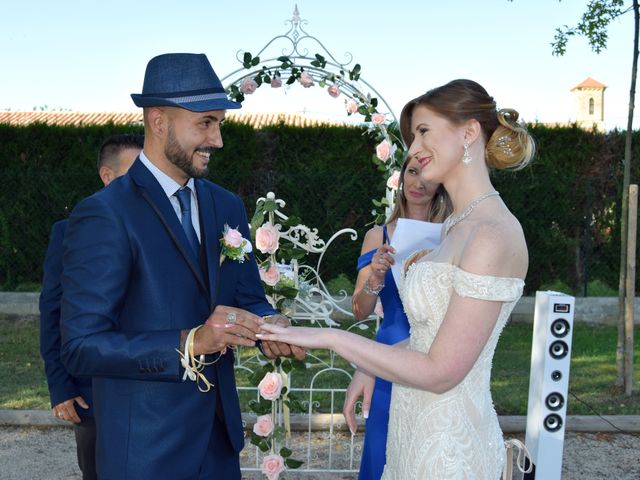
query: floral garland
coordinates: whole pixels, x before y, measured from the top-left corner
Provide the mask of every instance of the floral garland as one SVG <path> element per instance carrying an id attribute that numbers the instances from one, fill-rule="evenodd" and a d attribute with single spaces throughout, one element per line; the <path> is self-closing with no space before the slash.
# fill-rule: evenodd
<path id="1" fill-rule="evenodd" d="M 236 101 L 242 103 L 247 95 L 252 95 L 262 84 L 270 84 L 272 88 L 282 88 L 284 76 L 288 75 L 285 84 L 292 85 L 297 82 L 305 88 L 309 88 L 317 84 L 322 88 L 326 88 L 328 94 L 334 99 L 345 93 L 345 111 L 349 116 L 358 114 L 364 117 L 363 121 L 368 123 L 367 133 L 376 143 L 375 152 L 372 156 L 372 161 L 383 175 L 387 184 L 386 195 L 379 200 L 372 200 L 374 207 L 372 211 L 375 223 L 383 223 L 389 210 L 393 205 L 398 181 L 399 171 L 405 157 L 404 146 L 396 133 L 397 124 L 388 120 L 387 115 L 378 111 L 378 99 L 362 92 L 356 85 L 361 75 L 361 66 L 357 63 L 349 72 L 340 66 L 337 72 L 326 71 L 326 65 L 335 66 L 318 53 L 312 59 L 305 57 L 294 57 L 295 60 L 311 60 L 307 67 L 296 64 L 291 57 L 284 55 L 277 58 L 278 66 L 268 67 L 264 65 L 259 69 L 228 88 L 227 94 Z M 260 63 L 260 57 L 253 57 L 251 53 L 245 51 L 242 64 L 246 70 L 255 69 Z"/>
<path id="2" fill-rule="evenodd" d="M 289 411 L 304 413 L 305 410 L 300 402 L 289 390 L 289 381 L 288 374 L 294 369 L 303 369 L 307 367 L 304 362 L 289 358 L 283 359 L 261 361 L 262 367 L 252 375 L 251 380 L 258 388 L 260 399 L 249 402 L 249 407 L 257 415 L 250 441 L 264 453 L 260 471 L 270 480 L 276 480 L 287 469 L 297 469 L 304 463 L 291 457 L 292 451 L 283 444 L 290 435 Z M 258 199 L 255 212 L 250 225 L 256 251 L 254 252 L 267 298 L 275 309 L 286 315 L 293 315 L 295 308 L 294 303 L 299 291 L 297 273 L 297 260 L 305 256 L 307 251 L 279 240 L 289 240 L 282 233 L 282 227 L 298 226 L 299 219 L 292 217 L 278 223 L 275 213 L 278 208 L 278 202 L 272 192 L 265 198 Z"/>

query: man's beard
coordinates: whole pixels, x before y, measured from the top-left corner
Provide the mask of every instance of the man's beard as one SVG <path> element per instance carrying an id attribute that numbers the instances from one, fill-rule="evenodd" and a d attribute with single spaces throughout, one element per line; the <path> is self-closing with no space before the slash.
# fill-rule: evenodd
<path id="1" fill-rule="evenodd" d="M 200 178 L 208 176 L 208 165 L 199 170 L 194 167 L 192 158 L 182 147 L 175 136 L 172 125 L 169 125 L 168 131 L 167 144 L 165 145 L 164 154 L 169 161 L 181 170 L 188 176 L 192 178 Z M 213 153 L 214 148 L 210 147 L 201 147 L 196 150 L 206 152 Z"/>

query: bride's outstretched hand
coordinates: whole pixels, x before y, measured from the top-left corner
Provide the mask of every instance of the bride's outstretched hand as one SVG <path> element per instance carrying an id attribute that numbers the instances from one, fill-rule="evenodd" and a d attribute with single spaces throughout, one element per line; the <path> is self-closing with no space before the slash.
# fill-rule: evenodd
<path id="1" fill-rule="evenodd" d="M 343 408 L 343 414 L 347 425 L 352 434 L 355 434 L 357 429 L 357 422 L 355 412 L 355 407 L 358 400 L 362 397 L 362 412 L 364 419 L 368 418 L 372 396 L 375 384 L 375 377 L 372 376 L 360 370 L 356 370 L 346 393 Z"/>
<path id="2" fill-rule="evenodd" d="M 309 349 L 322 348 L 328 348 L 330 344 L 329 340 L 332 333 L 331 329 L 319 328 L 297 327 L 285 327 L 266 323 L 261 326 L 261 332 L 255 335 L 261 340 L 281 342 Z"/>

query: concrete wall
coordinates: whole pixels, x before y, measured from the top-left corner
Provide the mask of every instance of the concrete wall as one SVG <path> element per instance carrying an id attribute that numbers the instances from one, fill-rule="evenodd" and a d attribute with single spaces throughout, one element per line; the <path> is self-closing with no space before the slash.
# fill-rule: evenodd
<path id="1" fill-rule="evenodd" d="M 618 299 L 614 297 L 591 297 L 585 298 L 577 297 L 574 321 L 594 324 L 615 325 L 617 320 Z M 38 301 L 39 293 L 35 292 L 24 293 L 20 292 L 0 292 L 0 313 L 18 315 L 39 315 Z M 512 314 L 512 321 L 519 322 L 533 322 L 535 297 L 522 297 L 516 306 Z M 634 321 L 636 325 L 640 325 L 640 297 L 636 297 L 634 305 Z M 350 305 L 350 301 L 343 301 L 344 305 Z"/>

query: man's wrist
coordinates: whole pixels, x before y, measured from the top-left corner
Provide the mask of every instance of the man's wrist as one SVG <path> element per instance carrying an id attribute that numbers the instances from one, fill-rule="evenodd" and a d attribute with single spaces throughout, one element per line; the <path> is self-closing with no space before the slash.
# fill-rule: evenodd
<path id="1" fill-rule="evenodd" d="M 181 330 L 180 335 L 179 347 L 179 351 L 184 354 L 186 350 L 185 346 L 188 335 L 190 330 L 186 329 L 188 330 Z"/>

